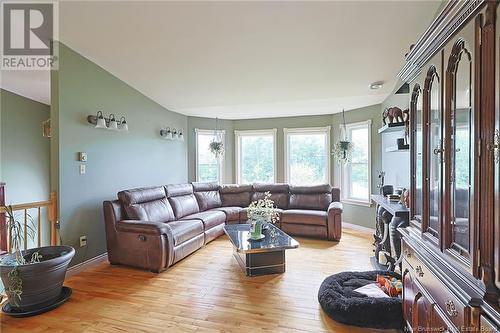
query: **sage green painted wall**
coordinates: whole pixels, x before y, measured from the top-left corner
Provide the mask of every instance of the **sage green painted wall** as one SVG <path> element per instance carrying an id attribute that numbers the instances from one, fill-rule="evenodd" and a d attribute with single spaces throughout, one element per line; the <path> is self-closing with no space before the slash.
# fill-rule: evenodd
<path id="1" fill-rule="evenodd" d="M 242 130 L 277 129 L 277 182 L 284 182 L 284 128 L 320 127 L 331 126 L 331 146 L 339 139 L 340 127 L 342 118 L 341 114 L 306 116 L 240 120 L 226 120 L 222 122 L 220 127 L 226 130 L 225 170 L 231 170 L 231 178 L 227 172 L 223 183 L 235 183 L 235 149 L 234 130 Z M 381 139 L 377 132 L 381 117 L 381 105 L 379 104 L 346 112 L 346 122 L 357 122 L 372 119 L 372 192 L 377 193 L 377 172 L 381 167 Z M 373 228 L 375 215 L 374 207 L 367 207 L 356 205 L 344 204 L 344 221 L 363 226 Z M 214 120 L 208 118 L 188 117 L 190 138 L 189 143 L 189 181 L 195 181 L 195 141 L 194 128 L 209 129 L 214 129 Z M 331 181 L 334 186 L 340 186 L 340 168 L 337 162 L 331 158 Z"/>
<path id="2" fill-rule="evenodd" d="M 0 143 L 0 166 L 1 171 L 0 180 L 6 183 L 6 204 L 17 204 L 48 200 L 50 195 L 50 139 L 42 136 L 41 123 L 50 117 L 50 110 L 49 106 L 16 94 L 5 90 L 0 90 L 0 129 Z M 48 222 L 45 209 L 43 208 L 41 218 L 42 234 L 42 245 L 46 245 L 50 242 Z M 37 209 L 27 211 L 34 224 L 38 219 Z M 36 247 L 37 233 L 27 240 L 29 247 Z"/>
<path id="3" fill-rule="evenodd" d="M 60 43 L 59 54 L 59 70 L 53 73 L 52 78 L 53 94 L 57 94 L 52 110 L 58 146 L 53 153 L 52 159 L 58 162 L 59 184 L 54 183 L 59 194 L 59 207 L 62 242 L 76 248 L 77 252 L 72 264 L 78 263 L 106 252 L 106 248 L 102 202 L 106 200 L 115 199 L 117 191 L 138 187 L 187 182 L 187 142 L 169 141 L 162 139 L 159 135 L 160 127 L 165 126 L 180 128 L 185 132 L 187 128 L 187 117 L 165 109 L 111 74 L 64 45 Z M 95 114 L 100 109 L 106 115 L 113 113 L 119 116 L 125 116 L 129 125 L 128 133 L 97 129 L 87 123 L 86 119 L 88 114 Z M 87 152 L 86 174 L 79 175 L 79 165 L 84 163 L 77 161 L 77 152 Z M 82 234 L 88 236 L 88 248 L 79 248 L 79 238 Z"/>
<path id="4" fill-rule="evenodd" d="M 15 204 L 47 200 L 50 193 L 50 139 L 42 136 L 41 123 L 49 118 L 50 114 L 49 106 L 5 90 L 0 90 L 1 105 L 0 109 L 1 119 L 0 123 L 1 129 L 1 151 L 0 156 L 1 172 L 0 181 L 6 182 L 6 192 L 7 204 Z"/>

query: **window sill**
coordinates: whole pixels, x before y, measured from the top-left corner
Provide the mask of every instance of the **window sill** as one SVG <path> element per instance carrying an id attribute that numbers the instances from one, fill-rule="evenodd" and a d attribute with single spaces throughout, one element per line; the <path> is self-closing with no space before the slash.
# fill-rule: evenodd
<path id="1" fill-rule="evenodd" d="M 342 199 L 341 202 L 347 204 L 362 206 L 366 207 L 370 207 L 373 205 L 371 201 L 367 201 L 351 199 Z"/>

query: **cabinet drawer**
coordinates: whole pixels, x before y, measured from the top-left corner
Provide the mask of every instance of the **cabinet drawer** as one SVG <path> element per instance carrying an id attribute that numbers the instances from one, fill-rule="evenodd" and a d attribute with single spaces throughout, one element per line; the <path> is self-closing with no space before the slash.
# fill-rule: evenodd
<path id="1" fill-rule="evenodd" d="M 405 259 L 409 266 L 411 266 L 413 269 L 418 263 L 418 259 L 416 263 L 415 257 L 416 257 L 414 250 L 403 240 L 402 245 L 402 253 L 404 259 Z"/>
<path id="2" fill-rule="evenodd" d="M 418 254 L 413 248 L 403 241 L 402 246 L 404 261 L 408 266 L 405 268 L 411 271 L 414 277 L 422 286 L 432 298 L 436 304 L 445 315 L 449 321 L 453 323 L 458 328 L 470 326 L 470 307 L 465 304 L 456 297 L 452 292 L 431 270 L 428 266 L 423 263 Z"/>

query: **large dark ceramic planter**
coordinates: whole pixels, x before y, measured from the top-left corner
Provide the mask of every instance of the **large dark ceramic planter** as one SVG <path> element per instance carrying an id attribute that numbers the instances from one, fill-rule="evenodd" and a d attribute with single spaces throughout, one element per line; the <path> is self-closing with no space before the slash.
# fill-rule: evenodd
<path id="1" fill-rule="evenodd" d="M 22 292 L 20 300 L 17 296 L 9 295 L 9 303 L 15 308 L 21 311 L 30 311 L 52 304 L 60 295 L 68 265 L 76 252 L 71 246 L 49 246 L 31 249 L 22 252 L 25 258 L 29 259 L 34 252 L 38 251 L 42 258 L 39 263 L 14 266 L 7 265 L 0 263 L 0 273 L 3 284 L 7 290 L 10 283 L 8 275 L 16 266 L 18 270 L 19 277 L 22 281 Z M 1 261 L 5 263 L 14 258 L 15 254 L 10 254 L 6 257 Z M 15 300 L 10 298 L 15 296 Z"/>

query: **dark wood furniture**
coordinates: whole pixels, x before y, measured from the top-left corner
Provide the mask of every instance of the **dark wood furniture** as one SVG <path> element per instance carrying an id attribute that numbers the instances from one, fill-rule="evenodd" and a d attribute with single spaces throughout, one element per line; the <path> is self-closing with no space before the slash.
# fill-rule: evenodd
<path id="1" fill-rule="evenodd" d="M 235 224 L 224 226 L 224 231 L 229 238 L 233 246 L 233 254 L 238 263 L 247 276 L 252 276 L 285 273 L 285 250 L 290 249 L 298 248 L 299 243 L 291 237 L 273 225 L 269 225 L 269 227 L 263 231 L 265 238 L 261 240 L 249 240 L 250 232 L 250 224 Z"/>
<path id="2" fill-rule="evenodd" d="M 403 243 L 404 315 L 407 322 L 414 330 L 483 331 L 498 331 L 500 327 L 500 278 L 500 173 L 498 155 L 498 143 L 499 102 L 500 34 L 496 27 L 500 15 L 497 1 L 449 1 L 428 29 L 407 55 L 406 63 L 399 75 L 402 81 L 410 83 L 411 151 L 411 192 L 410 227 L 399 229 L 403 236 Z"/>
<path id="3" fill-rule="evenodd" d="M 379 194 L 371 194 L 371 200 L 377 204 L 377 219 L 379 226 L 376 227 L 377 233 L 375 236 L 375 254 L 373 261 L 375 268 L 380 269 L 388 269 L 393 270 L 400 263 L 401 255 L 401 239 L 400 234 L 396 229 L 403 227 L 407 227 L 409 224 L 409 209 L 398 202 L 391 202 L 385 197 Z M 380 263 L 379 258 L 380 251 L 388 252 L 389 255 L 386 254 L 387 264 Z M 386 214 L 389 218 L 385 219 Z"/>

